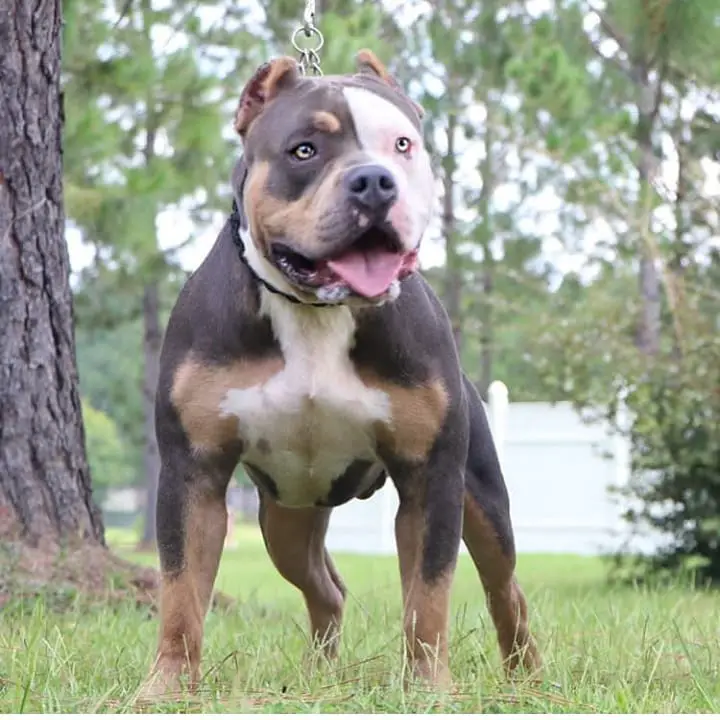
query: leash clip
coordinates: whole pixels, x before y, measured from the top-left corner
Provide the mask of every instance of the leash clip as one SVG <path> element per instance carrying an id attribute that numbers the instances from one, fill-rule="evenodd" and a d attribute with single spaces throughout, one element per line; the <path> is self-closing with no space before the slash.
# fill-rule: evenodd
<path id="1" fill-rule="evenodd" d="M 291 43 L 299 55 L 298 63 L 300 71 L 304 76 L 310 73 L 316 76 L 323 75 L 320 65 L 319 51 L 324 46 L 324 38 L 321 32 L 315 25 L 315 0 L 306 0 L 303 18 L 303 24 L 295 30 L 291 37 Z M 299 39 L 304 36 L 302 43 Z"/>

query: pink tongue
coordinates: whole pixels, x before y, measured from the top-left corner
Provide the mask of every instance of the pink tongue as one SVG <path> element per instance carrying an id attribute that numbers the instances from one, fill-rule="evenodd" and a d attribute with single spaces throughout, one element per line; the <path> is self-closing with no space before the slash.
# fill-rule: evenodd
<path id="1" fill-rule="evenodd" d="M 365 297 L 374 298 L 386 292 L 397 276 L 402 264 L 403 256 L 398 253 L 392 253 L 379 250 L 364 252 L 356 250 L 352 250 L 334 260 L 329 260 L 327 266 L 357 293 Z"/>

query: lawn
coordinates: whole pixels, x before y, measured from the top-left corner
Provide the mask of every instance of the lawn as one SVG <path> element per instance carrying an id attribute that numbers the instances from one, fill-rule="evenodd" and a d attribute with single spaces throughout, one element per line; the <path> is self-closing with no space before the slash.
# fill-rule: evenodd
<path id="1" fill-rule="evenodd" d="M 455 692 L 442 698 L 422 689 L 403 690 L 400 645 L 400 594 L 395 559 L 338 555 L 335 560 L 350 589 L 340 663 L 311 671 L 303 661 L 306 639 L 304 607 L 299 594 L 276 575 L 253 528 L 238 532 L 239 548 L 225 551 L 217 587 L 243 601 L 232 611 L 212 611 L 207 622 L 203 687 L 197 701 L 159 706 L 158 711 L 198 710 L 208 712 L 338 712 L 342 713 L 451 712 L 550 712 L 657 713 L 720 712 L 720 599 L 716 594 L 677 588 L 660 591 L 608 588 L 603 582 L 603 567 L 600 561 L 570 556 L 522 556 L 518 573 L 529 600 L 533 625 L 546 663 L 543 682 L 506 682 L 499 671 L 499 656 L 480 587 L 467 556 L 461 558 L 454 586 L 451 655 Z M 0 712 L 92 712 L 132 710 L 132 701 L 153 656 L 158 622 L 147 610 L 129 606 L 87 606 L 79 602 L 60 613 L 41 603 L 5 607 L 0 628 Z M 122 549 L 128 556 L 145 563 L 155 563 L 154 556 L 139 556 Z M 110 532 L 109 541 L 118 545 L 128 538 Z"/>

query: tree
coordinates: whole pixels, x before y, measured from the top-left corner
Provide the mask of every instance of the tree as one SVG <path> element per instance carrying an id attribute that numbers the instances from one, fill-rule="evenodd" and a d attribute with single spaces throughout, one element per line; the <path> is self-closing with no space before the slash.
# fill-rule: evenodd
<path id="1" fill-rule="evenodd" d="M 532 32 L 523 3 L 475 2 L 471 0 L 449 0 L 432 5 L 413 26 L 406 75 L 418 101 L 426 108 L 427 141 L 436 162 L 442 201 L 439 235 L 445 252 L 444 274 L 428 273 L 428 277 L 440 295 L 451 318 L 464 367 L 484 394 L 492 379 L 501 378 L 510 384 L 514 396 L 530 400 L 540 386 L 524 359 L 534 326 L 524 320 L 548 294 L 546 267 L 539 260 L 542 239 L 531 231 L 535 223 L 528 208 L 528 198 L 540 192 L 525 180 L 544 139 L 522 120 L 521 88 L 507 69 Z"/>
<path id="2" fill-rule="evenodd" d="M 61 136 L 60 54 L 61 0 L 51 0 L 38 6 L 26 0 L 12 0 L 0 13 L 0 37 L 4 46 L 0 57 L 0 328 L 0 512 L 0 533 L 17 532 L 29 543 L 50 545 L 76 539 L 100 546 L 103 542 L 103 527 L 98 509 L 92 499 L 78 387 L 68 255 L 64 237 Z"/>
<path id="3" fill-rule="evenodd" d="M 717 198 L 707 196 L 704 168 L 715 153 L 717 120 L 713 114 L 720 89 L 720 70 L 714 50 L 720 40 L 717 2 L 684 0 L 617 2 L 587 6 L 573 2 L 556 3 L 556 17 L 543 17 L 536 25 L 544 52 L 527 51 L 537 60 L 534 75 L 526 76 L 526 100 L 542 105 L 536 120 L 547 128 L 549 155 L 568 169 L 562 183 L 567 230 L 604 230 L 605 242 L 597 242 L 592 265 L 596 276 L 583 284 L 564 282 L 550 306 L 539 345 L 545 347 L 539 368 L 554 399 L 568 399 L 614 423 L 624 417 L 618 410 L 621 397 L 630 414 L 620 426 L 632 443 L 631 483 L 621 491 L 634 501 L 627 517 L 636 531 L 661 531 L 661 547 L 633 568 L 630 577 L 692 568 L 700 579 L 720 581 L 720 490 L 716 480 L 720 471 L 717 431 L 720 416 L 718 324 L 720 297 L 715 289 L 717 280 Z M 667 169 L 673 157 L 678 173 L 670 178 Z"/>

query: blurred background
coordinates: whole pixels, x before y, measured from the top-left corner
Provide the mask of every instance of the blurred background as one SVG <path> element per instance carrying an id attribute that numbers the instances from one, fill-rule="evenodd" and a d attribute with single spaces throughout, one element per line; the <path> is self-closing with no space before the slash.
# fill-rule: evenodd
<path id="1" fill-rule="evenodd" d="M 421 252 L 422 268 L 450 315 L 465 370 L 488 401 L 493 430 L 508 478 L 521 550 L 597 553 L 620 550 L 631 531 L 653 541 L 633 546 L 651 557 L 642 570 L 692 568 L 705 577 L 720 579 L 720 47 L 719 0 L 497 0 L 373 1 L 317 2 L 318 25 L 326 39 L 320 57 L 324 73 L 351 72 L 357 49 L 370 47 L 426 111 L 425 132 L 437 174 L 437 212 Z M 152 549 L 158 461 L 153 425 L 153 399 L 164 327 L 180 286 L 207 254 L 230 209 L 228 178 L 241 149 L 231 125 L 240 90 L 259 64 L 278 54 L 293 54 L 289 36 L 301 24 L 304 0 L 64 0 L 65 189 L 83 409 L 94 490 L 112 539 Z M 372 530 L 377 552 L 387 552 L 393 500 L 387 489 L 366 504 L 354 503 L 336 514 L 330 547 L 351 551 Z M 256 496 L 240 471 L 228 495 L 234 522 L 255 525 Z"/>

